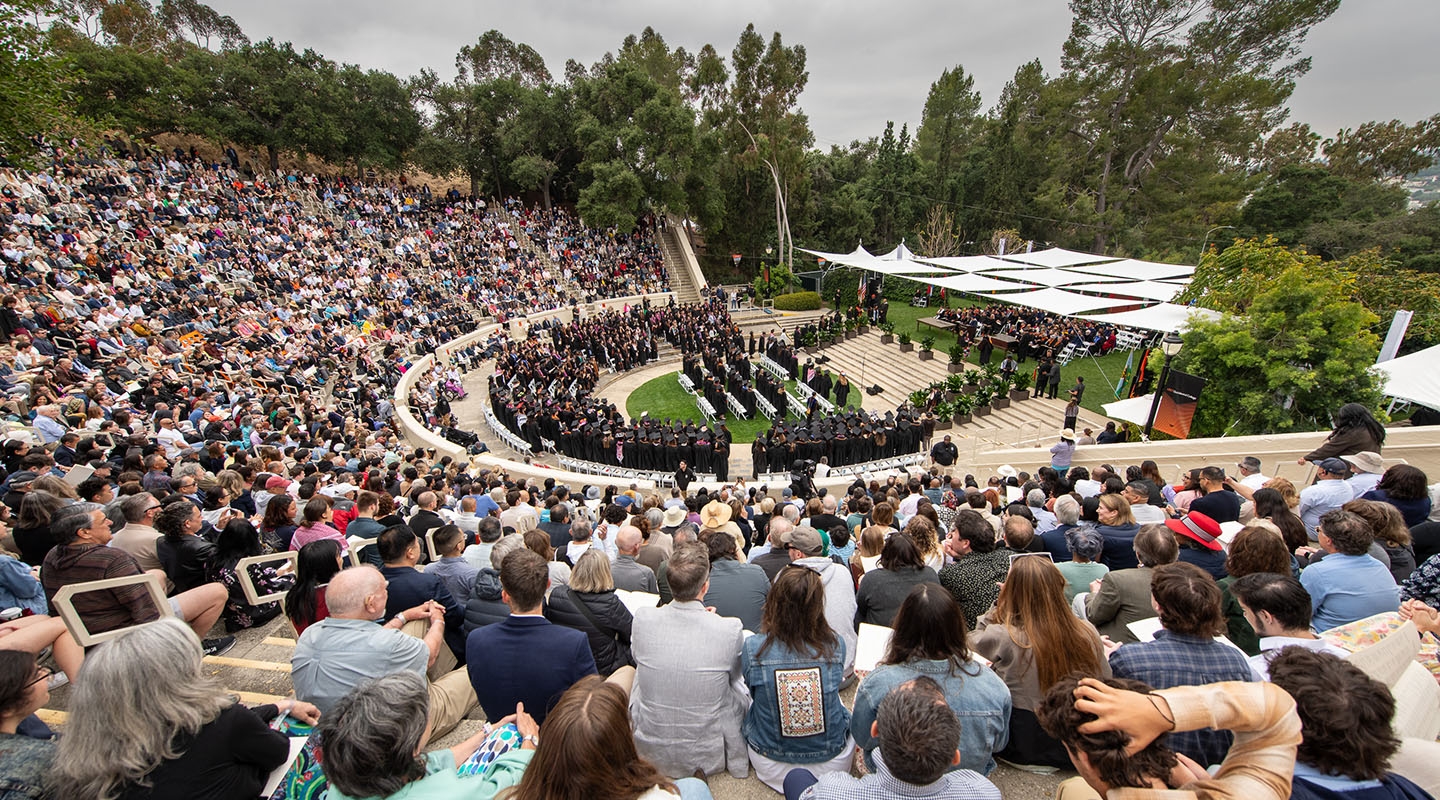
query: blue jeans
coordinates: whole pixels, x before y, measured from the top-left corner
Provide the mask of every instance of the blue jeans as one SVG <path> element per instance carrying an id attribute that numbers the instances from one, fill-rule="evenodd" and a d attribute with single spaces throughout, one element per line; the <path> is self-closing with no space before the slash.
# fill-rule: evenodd
<path id="1" fill-rule="evenodd" d="M 679 779 L 675 781 L 681 800 L 714 800 L 706 782 L 690 777 Z"/>

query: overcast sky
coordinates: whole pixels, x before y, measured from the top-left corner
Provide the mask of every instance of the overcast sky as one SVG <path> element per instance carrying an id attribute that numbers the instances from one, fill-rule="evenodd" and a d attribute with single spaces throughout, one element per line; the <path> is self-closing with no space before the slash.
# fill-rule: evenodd
<path id="1" fill-rule="evenodd" d="M 235 18 L 252 39 L 276 38 L 315 49 L 334 60 L 388 70 L 404 78 L 430 66 L 446 79 L 453 77 L 453 59 L 459 48 L 492 27 L 537 49 L 557 77 L 570 57 L 588 65 L 617 48 L 626 35 L 651 25 L 671 44 L 694 52 L 708 42 L 727 58 L 745 24 L 752 22 L 766 39 L 778 30 L 786 43 L 806 46 L 810 81 L 800 101 L 821 148 L 881 134 L 887 119 L 916 126 L 930 85 L 944 69 L 959 64 L 974 76 L 987 109 L 1019 65 L 1038 57 L 1053 75 L 1071 18 L 1066 0 L 892 0 L 885 4 L 837 0 L 784 0 L 685 3 L 672 0 L 541 0 L 534 2 L 467 0 L 210 0 L 212 7 Z M 1345 0 L 1338 12 L 1312 31 L 1305 47 L 1314 64 L 1291 98 L 1292 117 L 1326 136 L 1368 120 L 1399 119 L 1411 123 L 1440 111 L 1440 64 L 1432 43 L 1440 31 L 1440 0 Z"/>

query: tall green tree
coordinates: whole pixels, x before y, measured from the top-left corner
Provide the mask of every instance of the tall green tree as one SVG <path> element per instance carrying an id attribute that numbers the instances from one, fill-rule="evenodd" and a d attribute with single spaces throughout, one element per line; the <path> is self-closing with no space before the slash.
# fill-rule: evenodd
<path id="1" fill-rule="evenodd" d="M 981 96 L 974 88 L 974 78 L 958 65 L 942 72 L 940 78 L 931 85 L 925 104 L 920 125 L 916 133 L 916 156 L 931 168 L 933 176 L 929 189 L 931 198 L 949 203 L 959 202 L 963 196 L 962 168 L 967 150 L 974 145 L 980 122 Z"/>
<path id="2" fill-rule="evenodd" d="M 504 127 L 518 115 L 521 101 L 527 92 L 549 85 L 552 77 L 538 53 L 527 44 L 513 42 L 495 29 L 482 34 L 475 44 L 463 46 L 455 58 L 456 79 L 443 83 L 432 70 L 424 70 L 410 83 L 413 94 L 429 111 L 427 134 L 416 150 L 416 159 L 422 166 L 439 175 L 464 174 L 470 179 L 471 193 L 479 195 L 481 184 L 489 184 L 496 196 L 503 196 L 511 176 L 504 152 Z"/>
<path id="3" fill-rule="evenodd" d="M 63 13 L 63 8 L 47 0 L 18 0 L 0 4 L 0 40 L 5 43 L 0 49 L 0 152 L 11 158 L 23 159 L 34 153 L 31 137 L 70 128 L 76 121 L 67 108 L 72 78 L 67 60 L 53 46 L 47 32 L 35 20 Z"/>
<path id="4" fill-rule="evenodd" d="M 1095 226 L 1091 246 L 1096 253 L 1106 252 L 1115 232 L 1125 224 L 1133 203 L 1162 178 L 1172 154 L 1196 148 L 1210 151 L 1217 162 L 1244 163 L 1258 151 L 1262 136 L 1281 123 L 1295 80 L 1309 70 L 1309 59 L 1301 56 L 1301 45 L 1309 29 L 1335 12 L 1337 0 L 1071 0 L 1074 21 L 1063 51 L 1063 74 L 1050 89 L 1057 94 L 1055 130 L 1067 137 L 1066 159 L 1051 179 L 1077 217 Z"/>
<path id="5" fill-rule="evenodd" d="M 582 218 L 590 225 L 630 231 L 644 214 L 668 211 L 705 219 L 714 217 L 711 166 L 714 153 L 707 152 L 697 130 L 694 110 L 684 103 L 677 92 L 661 85 L 635 63 L 614 60 L 600 66 L 595 74 L 577 80 L 572 87 L 575 95 L 575 137 L 583 155 L 578 168 L 583 176 L 577 206 Z"/>
<path id="6" fill-rule="evenodd" d="M 346 101 L 336 65 L 313 50 L 296 51 L 291 44 L 267 39 L 223 54 L 219 79 L 221 104 L 215 109 L 222 137 L 235 143 L 265 150 L 270 171 L 278 171 L 281 153 L 328 157 L 340 153 L 345 130 L 343 112 Z"/>
<path id="7" fill-rule="evenodd" d="M 1312 256 L 1286 249 L 1274 241 L 1238 243 L 1217 255 L 1207 255 L 1195 277 L 1200 304 L 1227 314 L 1220 322 L 1197 322 L 1183 334 L 1185 344 L 1176 367 L 1207 380 L 1207 389 L 1202 393 L 1192 430 L 1194 436 L 1277 433 L 1327 428 L 1334 409 L 1350 401 L 1377 408 L 1381 399 L 1378 379 L 1372 371 L 1381 338 L 1373 330 L 1379 318 L 1356 299 L 1355 277 Z"/>

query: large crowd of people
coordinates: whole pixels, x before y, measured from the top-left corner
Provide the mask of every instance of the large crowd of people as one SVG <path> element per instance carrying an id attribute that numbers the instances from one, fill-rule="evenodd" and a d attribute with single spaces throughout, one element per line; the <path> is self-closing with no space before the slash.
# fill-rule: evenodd
<path id="1" fill-rule="evenodd" d="M 465 372 L 492 358 L 495 413 L 525 437 L 583 457 L 676 472 L 676 487 L 646 491 L 522 478 L 403 444 L 394 433 L 394 383 L 412 361 L 469 331 L 476 322 L 664 286 L 652 239 L 584 229 L 567 214 L 302 174 L 259 180 L 192 154 L 62 145 L 43 171 L 0 170 L 0 246 L 8 293 L 0 307 L 0 382 L 14 429 L 0 452 L 0 779 L 16 796 L 253 798 L 275 769 L 298 796 L 354 797 L 709 798 L 708 775 L 750 775 L 786 798 L 1000 797 L 990 777 L 1000 761 L 1035 770 L 1076 769 L 1058 796 L 1337 797 L 1427 797 L 1440 786 L 1431 747 L 1392 728 L 1397 706 L 1436 702 L 1436 686 L 1381 680 L 1341 658 L 1411 623 L 1428 639 L 1420 658 L 1433 673 L 1440 622 L 1440 486 L 1410 464 L 1384 464 L 1385 431 L 1361 405 L 1339 409 L 1333 434 L 1306 458 L 1317 480 L 1301 487 L 1255 457 L 1165 477 L 1154 463 L 1100 464 L 1088 444 L 1067 449 L 1068 464 L 974 475 L 949 447 L 926 464 L 819 492 L 807 479 L 773 490 L 726 478 L 727 426 L 627 417 L 592 394 L 601 369 L 628 370 L 654 358 L 661 340 L 696 358 L 686 368 L 726 384 L 760 351 L 815 389 L 833 390 L 780 339 L 743 342 L 721 299 L 692 306 L 626 308 L 539 328 L 517 343 L 500 334 L 446 353 L 408 399 L 427 422 L 444 424 Z M 904 409 L 882 417 L 848 411 L 777 424 L 751 449 L 756 471 L 801 471 L 919 450 L 923 423 Z M 205 661 L 283 614 L 299 634 L 290 662 L 293 696 L 247 708 L 213 677 Z M 72 605 L 85 631 L 119 635 L 85 649 L 54 606 L 63 587 L 119 576 L 158 582 L 163 604 L 141 583 L 77 596 Z M 63 682 L 73 686 L 59 738 L 36 715 Z M 469 719 L 488 721 L 448 750 L 429 746 Z M 292 551 L 295 565 L 240 564 L 247 557 Z M 709 465 L 722 487 L 687 485 Z M 294 763 L 286 737 L 313 735 Z M 254 603 L 245 586 L 284 600 Z"/>

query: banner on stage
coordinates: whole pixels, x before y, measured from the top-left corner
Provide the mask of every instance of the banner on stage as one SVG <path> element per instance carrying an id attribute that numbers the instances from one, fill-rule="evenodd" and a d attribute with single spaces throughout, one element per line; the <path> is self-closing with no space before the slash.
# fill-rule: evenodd
<path id="1" fill-rule="evenodd" d="M 1192 424 L 1199 397 L 1206 383 L 1205 379 L 1172 369 L 1169 374 L 1169 379 L 1163 391 L 1154 422 L 1154 428 L 1181 439 L 1187 438 Z"/>

